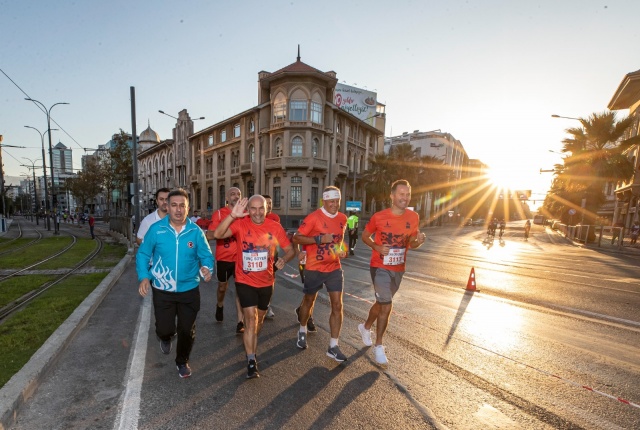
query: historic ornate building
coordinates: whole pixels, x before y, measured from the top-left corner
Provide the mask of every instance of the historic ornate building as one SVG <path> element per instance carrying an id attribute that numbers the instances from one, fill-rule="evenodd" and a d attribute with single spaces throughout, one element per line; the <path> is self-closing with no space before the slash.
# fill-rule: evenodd
<path id="1" fill-rule="evenodd" d="M 192 207 L 207 213 L 224 205 L 226 191 L 233 186 L 240 188 L 245 196 L 256 194 L 272 195 L 274 211 L 280 215 L 285 228 L 297 227 L 301 219 L 319 206 L 323 187 L 336 184 L 342 191 L 342 211 L 347 200 L 366 201 L 364 186 L 358 178 L 368 167 L 369 159 L 375 152 L 383 152 L 384 106 L 379 104 L 371 109 L 372 125 L 341 109 L 333 103 L 334 90 L 337 83 L 336 72 L 323 72 L 302 62 L 298 56 L 297 61 L 275 72 L 259 71 L 258 105 L 189 136 L 191 173 L 189 177 L 192 195 Z"/>

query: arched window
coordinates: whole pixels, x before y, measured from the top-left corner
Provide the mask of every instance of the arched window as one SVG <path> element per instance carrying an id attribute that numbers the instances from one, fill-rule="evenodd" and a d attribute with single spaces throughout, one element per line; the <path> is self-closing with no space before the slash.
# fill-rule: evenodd
<path id="1" fill-rule="evenodd" d="M 208 187 L 207 192 L 207 206 L 210 206 L 210 202 L 213 201 L 213 187 Z"/>
<path id="2" fill-rule="evenodd" d="M 234 127 L 234 138 L 240 137 L 240 124 L 235 124 Z"/>
<path id="3" fill-rule="evenodd" d="M 219 207 L 221 208 L 225 206 L 226 202 L 226 194 L 225 185 L 220 185 L 219 188 Z"/>
<path id="4" fill-rule="evenodd" d="M 253 196 L 255 193 L 255 189 L 254 182 L 252 181 L 248 181 L 247 184 L 247 196 Z"/>
<path id="5" fill-rule="evenodd" d="M 201 174 L 201 164 L 199 159 L 196 163 L 196 174 Z"/>
<path id="6" fill-rule="evenodd" d="M 314 123 L 321 124 L 323 119 L 323 113 L 322 100 L 319 94 L 315 93 L 312 98 L 311 105 L 311 121 Z"/>
<path id="7" fill-rule="evenodd" d="M 220 133 L 220 142 L 225 142 L 227 140 L 226 131 L 227 130 L 222 130 Z"/>
<path id="8" fill-rule="evenodd" d="M 255 126 L 254 121 L 252 118 L 249 123 L 249 132 L 253 133 L 255 130 Z"/>
<path id="9" fill-rule="evenodd" d="M 312 142 L 312 149 L 311 147 L 312 157 L 316 158 L 317 156 L 318 158 L 319 148 L 319 140 L 316 138 L 314 138 Z"/>
<path id="10" fill-rule="evenodd" d="M 276 97 L 273 103 L 273 122 L 285 121 L 286 117 L 286 100 L 285 96 L 280 92 Z"/>
<path id="11" fill-rule="evenodd" d="M 337 145 L 336 148 L 336 163 L 340 163 L 342 162 L 341 153 L 341 149 L 340 145 Z"/>
<path id="12" fill-rule="evenodd" d="M 277 157 L 277 158 L 282 157 L 283 153 L 282 152 L 282 143 L 280 138 L 277 138 L 275 142 L 274 149 L 274 156 Z"/>
<path id="13" fill-rule="evenodd" d="M 291 156 L 300 157 L 302 157 L 303 153 L 303 144 L 302 139 L 298 136 L 297 136 L 292 139 L 291 148 Z"/>
<path id="14" fill-rule="evenodd" d="M 248 162 L 252 162 L 251 163 L 255 162 L 255 149 L 254 145 L 250 145 L 248 149 Z"/>

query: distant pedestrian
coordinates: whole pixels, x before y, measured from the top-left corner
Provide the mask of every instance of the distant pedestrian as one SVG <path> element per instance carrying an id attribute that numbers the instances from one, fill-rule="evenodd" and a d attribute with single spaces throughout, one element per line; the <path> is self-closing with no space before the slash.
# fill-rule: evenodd
<path id="1" fill-rule="evenodd" d="M 635 245 L 637 241 L 638 237 L 640 233 L 640 226 L 637 221 L 635 221 L 630 229 L 631 239 L 631 245 Z"/>
<path id="2" fill-rule="evenodd" d="M 152 286 L 156 334 L 160 342 L 161 353 L 168 355 L 171 351 L 173 337 L 177 335 L 177 342 L 175 363 L 180 377 L 186 378 L 192 375 L 189 360 L 195 338 L 196 318 L 200 308 L 200 296 L 199 285 L 201 276 L 207 283 L 211 278 L 213 267 L 213 256 L 204 232 L 187 218 L 189 207 L 188 194 L 182 188 L 169 192 L 168 199 L 169 211 L 168 216 L 150 226 L 139 248 L 136 259 L 136 267 L 139 284 L 139 293 L 144 297 Z"/>
<path id="3" fill-rule="evenodd" d="M 95 239 L 94 230 L 95 220 L 93 216 L 93 213 L 90 213 L 89 216 L 89 225 L 91 237 L 93 239 Z"/>
<path id="4" fill-rule="evenodd" d="M 383 344 L 383 337 L 387 329 L 393 305 L 392 299 L 399 288 L 405 269 L 406 258 L 409 248 L 415 249 L 419 247 L 425 242 L 426 236 L 419 231 L 419 215 L 408 208 L 411 198 L 411 186 L 407 180 L 398 180 L 391 185 L 391 207 L 375 213 L 365 227 L 362 236 L 363 242 L 373 250 L 370 263 L 370 272 L 375 294 L 375 302 L 371 307 L 366 321 L 357 327 L 365 346 L 372 346 L 371 331 L 372 324 L 376 323 L 376 338 L 373 350 L 375 362 L 384 367 L 388 363 Z"/>
<path id="5" fill-rule="evenodd" d="M 527 242 L 529 237 L 531 227 L 531 223 L 529 219 L 527 219 L 527 220 L 524 227 L 524 237 Z"/>
<path id="6" fill-rule="evenodd" d="M 351 211 L 347 221 L 349 240 L 349 251 L 350 255 L 356 255 L 354 253 L 357 240 L 358 232 L 358 227 L 359 219 L 355 212 Z"/>

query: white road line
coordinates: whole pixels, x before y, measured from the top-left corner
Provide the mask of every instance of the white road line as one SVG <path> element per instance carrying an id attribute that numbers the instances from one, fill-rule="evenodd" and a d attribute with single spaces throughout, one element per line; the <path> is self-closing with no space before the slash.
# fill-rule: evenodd
<path id="1" fill-rule="evenodd" d="M 150 322 L 151 294 L 148 294 L 143 300 L 137 327 L 136 338 L 132 350 L 130 354 L 131 358 L 129 362 L 124 382 L 126 388 L 118 408 L 118 414 L 114 426 L 114 430 L 134 430 L 138 428 L 138 423 L 140 411 L 141 393 L 141 389 L 143 380 L 148 337 L 149 328 Z"/>

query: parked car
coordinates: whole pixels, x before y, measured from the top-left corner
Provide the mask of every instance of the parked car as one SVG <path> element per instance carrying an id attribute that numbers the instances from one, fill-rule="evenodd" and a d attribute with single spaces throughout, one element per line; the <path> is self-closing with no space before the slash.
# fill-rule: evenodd
<path id="1" fill-rule="evenodd" d="M 481 218 L 480 218 L 473 220 L 472 223 L 473 226 L 481 226 L 485 225 L 485 219 Z"/>
<path id="2" fill-rule="evenodd" d="M 472 218 L 466 218 L 461 224 L 461 226 L 471 226 L 473 225 L 472 221 L 473 222 Z"/>

